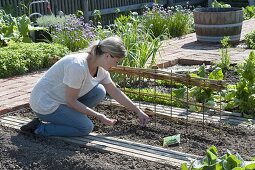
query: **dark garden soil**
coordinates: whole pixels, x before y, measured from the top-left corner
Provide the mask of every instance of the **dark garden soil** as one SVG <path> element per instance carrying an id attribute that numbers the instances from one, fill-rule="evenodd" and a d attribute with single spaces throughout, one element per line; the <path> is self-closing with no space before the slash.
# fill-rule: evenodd
<path id="1" fill-rule="evenodd" d="M 227 149 L 240 154 L 245 160 L 250 160 L 255 151 L 255 131 L 244 127 L 232 127 L 229 125 L 223 125 L 221 132 L 218 124 L 205 124 L 204 127 L 199 123 L 190 121 L 186 124 L 186 120 L 174 119 L 168 120 L 164 118 L 156 117 L 151 117 L 150 123 L 145 127 L 139 126 L 136 115 L 122 107 L 100 105 L 96 109 L 100 112 L 105 114 L 109 117 L 118 119 L 117 124 L 112 127 L 106 126 L 94 119 L 95 125 L 94 132 L 114 137 L 156 146 L 162 147 L 162 138 L 171 135 L 181 134 L 181 144 L 167 147 L 169 149 L 200 155 L 204 155 L 206 150 L 209 146 L 214 145 L 218 148 L 220 154 L 225 153 Z M 72 144 L 68 144 L 59 140 L 40 137 L 36 137 L 31 135 L 26 135 L 5 127 L 0 127 L 0 169 L 88 169 L 174 169 L 178 169 L 167 165 L 148 161 L 114 153 L 104 153 L 97 151 L 91 150 Z M 25 116 L 30 118 L 34 116 L 28 109 L 23 113 L 19 112 L 13 114 Z"/>
<path id="2" fill-rule="evenodd" d="M 232 69 L 226 71 L 224 74 L 224 80 L 227 82 L 225 83 L 231 84 L 233 85 L 238 83 L 240 79 L 240 77 L 237 72 L 236 69 L 237 68 L 232 67 L 234 68 L 230 68 Z"/>
<path id="3" fill-rule="evenodd" d="M 228 149 L 234 152 L 238 152 L 244 159 L 250 160 L 251 156 L 255 154 L 255 129 L 248 128 L 239 126 L 232 126 L 224 124 L 221 125 L 212 123 L 208 124 L 204 124 L 196 122 L 190 120 L 176 119 L 169 119 L 152 116 L 149 124 L 145 127 L 139 126 L 137 118 L 132 112 L 126 110 L 125 108 L 113 106 L 101 106 L 97 107 L 99 112 L 105 113 L 107 115 L 118 120 L 117 124 L 113 127 L 104 126 L 100 123 L 96 123 L 94 130 L 98 133 L 102 133 L 108 136 L 112 136 L 117 137 L 123 139 L 130 140 L 147 144 L 162 147 L 162 140 L 164 137 L 179 134 L 181 134 L 181 144 L 167 147 L 170 149 L 202 156 L 205 154 L 205 151 L 209 146 L 214 145 L 218 148 L 219 153 L 225 153 L 227 148 Z M 221 130 L 218 128 L 221 127 Z"/>
<path id="4" fill-rule="evenodd" d="M 72 144 L 68 144 L 59 140 L 51 139 L 40 137 L 35 137 L 31 135 L 25 135 L 13 130 L 9 128 L 3 127 L 0 126 L 0 170 L 12 170 L 16 169 L 31 170 L 77 170 L 115 170 L 138 169 L 148 169 L 152 170 L 161 169 L 171 169 L 175 170 L 177 168 L 157 163 L 148 161 L 132 157 L 114 153 L 101 152 L 93 150 L 88 149 L 77 145 Z"/>

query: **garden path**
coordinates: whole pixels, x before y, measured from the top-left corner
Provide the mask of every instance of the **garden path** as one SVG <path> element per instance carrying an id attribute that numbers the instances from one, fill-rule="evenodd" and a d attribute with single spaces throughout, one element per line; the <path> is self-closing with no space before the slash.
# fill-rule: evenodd
<path id="1" fill-rule="evenodd" d="M 216 44 L 198 43 L 196 39 L 195 33 L 193 33 L 178 39 L 173 39 L 164 41 L 162 46 L 160 50 L 161 55 L 157 57 L 157 63 L 159 67 L 167 67 L 170 65 L 186 63 L 187 64 L 200 64 L 204 62 L 209 64 L 211 61 L 215 61 L 220 59 L 219 50 L 220 46 Z M 31 91 L 33 86 L 36 82 L 46 71 L 41 71 L 21 76 L 4 79 L 0 79 L 0 115 L 28 106 L 29 95 Z M 233 63 L 237 63 L 243 61 L 249 54 L 250 50 L 241 48 L 237 46 L 237 47 L 230 50 L 231 59 Z M 243 40 L 245 35 L 255 29 L 255 19 L 250 19 L 252 20 L 244 21 L 242 32 L 242 36 L 241 40 Z"/>
<path id="2" fill-rule="evenodd" d="M 220 44 L 210 43 L 203 43 L 197 42 L 195 33 L 193 33 L 182 37 L 183 38 L 177 38 L 163 41 L 163 43 L 156 58 L 157 58 L 156 64 L 161 68 L 168 67 L 177 64 L 185 64 L 190 65 L 194 64 L 195 65 L 204 63 L 209 65 L 211 62 L 220 61 L 220 54 L 219 50 L 220 48 Z M 238 63 L 242 62 L 246 58 L 247 58 L 251 50 L 247 49 L 241 48 L 241 45 L 229 49 L 229 53 L 231 57 L 231 63 Z M 243 41 L 245 35 L 255 29 L 255 18 L 250 20 L 243 22 L 241 37 L 241 41 Z"/>

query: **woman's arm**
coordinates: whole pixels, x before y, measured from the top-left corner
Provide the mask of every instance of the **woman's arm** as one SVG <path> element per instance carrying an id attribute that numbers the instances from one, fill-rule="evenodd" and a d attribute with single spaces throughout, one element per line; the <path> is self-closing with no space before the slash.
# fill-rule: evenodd
<path id="1" fill-rule="evenodd" d="M 114 83 L 110 83 L 108 84 L 104 84 L 104 86 L 108 94 L 118 102 L 124 106 L 132 111 L 136 112 L 138 115 L 141 125 L 144 126 L 148 123 L 149 119 L 149 116 L 146 114 L 133 103 L 120 89 L 116 87 Z"/>
<path id="2" fill-rule="evenodd" d="M 74 109 L 75 110 L 88 116 L 92 116 L 97 118 L 103 123 L 107 125 L 111 125 L 115 124 L 117 120 L 113 119 L 111 119 L 107 118 L 104 114 L 99 113 L 88 107 L 82 103 L 77 100 L 78 99 L 78 95 L 80 90 L 79 89 L 75 89 L 68 86 L 66 86 L 66 96 L 67 106 Z"/>

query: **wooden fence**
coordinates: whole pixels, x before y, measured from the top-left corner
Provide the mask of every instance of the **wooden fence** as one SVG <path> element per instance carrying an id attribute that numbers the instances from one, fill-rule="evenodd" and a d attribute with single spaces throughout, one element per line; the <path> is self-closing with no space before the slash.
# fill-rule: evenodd
<path id="1" fill-rule="evenodd" d="M 145 4 L 150 7 L 154 2 L 154 0 L 38 0 L 0 0 L 0 9 L 3 9 L 10 13 L 14 16 L 18 16 L 24 14 L 28 15 L 31 13 L 39 13 L 43 15 L 48 14 L 51 12 L 56 15 L 61 11 L 65 14 L 74 14 L 78 9 L 84 12 L 85 21 L 89 21 L 89 18 L 93 17 L 95 9 L 100 11 L 104 24 L 108 24 L 113 21 L 116 16 L 116 11 L 120 13 L 132 11 L 140 11 L 145 8 Z M 192 0 L 188 1 L 184 0 L 158 0 L 160 4 L 172 6 L 177 5 L 182 5 L 184 6 L 188 4 L 191 5 L 195 5 L 208 2 L 204 0 Z M 29 4 L 32 2 L 38 2 L 30 5 L 31 9 L 29 13 Z M 46 2 L 47 1 L 49 2 L 49 4 Z"/>

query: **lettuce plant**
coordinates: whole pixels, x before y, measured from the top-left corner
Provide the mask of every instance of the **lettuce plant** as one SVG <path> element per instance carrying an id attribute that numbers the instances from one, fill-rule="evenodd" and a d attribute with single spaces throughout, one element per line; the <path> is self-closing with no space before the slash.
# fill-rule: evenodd
<path id="1" fill-rule="evenodd" d="M 232 110 L 234 109 L 243 114 L 243 116 L 251 117 L 255 117 L 255 88 L 254 84 L 255 84 L 255 74 L 251 74 L 255 72 L 255 55 L 253 51 L 249 54 L 249 57 L 245 60 L 243 64 L 239 65 L 238 70 L 237 70 L 240 77 L 240 81 L 237 83 L 235 87 L 228 87 L 227 91 L 224 97 L 224 98 L 227 103 L 227 109 Z"/>
<path id="2" fill-rule="evenodd" d="M 29 38 L 30 29 L 32 28 L 31 23 L 31 22 L 28 17 L 24 15 L 16 18 L 11 16 L 10 14 L 6 14 L 3 10 L 0 10 L 0 48 L 1 46 L 5 46 L 9 43 L 8 42 L 12 40 L 18 42 L 18 41 L 23 42 L 30 42 L 32 41 L 30 37 Z"/>
<path id="3" fill-rule="evenodd" d="M 236 103 L 238 107 L 239 105 L 239 110 L 243 113 L 247 114 L 251 114 L 254 115 L 255 111 L 255 85 L 254 87 L 255 81 L 255 75 L 253 74 L 251 74 L 255 72 L 255 56 L 254 52 L 251 52 L 248 58 L 240 68 L 238 71 L 240 75 L 240 80 L 237 85 L 236 90 Z"/>
<path id="4" fill-rule="evenodd" d="M 255 162 L 250 162 L 244 161 L 242 157 L 237 153 L 236 154 L 232 154 L 228 149 L 227 152 L 227 153 L 222 156 L 219 156 L 218 153 L 217 149 L 213 144 L 211 147 L 207 149 L 206 154 L 206 156 L 200 160 L 197 160 L 193 162 L 192 163 L 188 168 L 187 163 L 183 163 L 181 166 L 181 169 L 184 170 L 254 170 L 255 168 Z"/>
<path id="5" fill-rule="evenodd" d="M 209 88 L 203 88 L 196 86 L 195 86 L 191 88 L 189 92 L 189 100 L 193 102 L 196 102 L 205 104 L 206 106 L 215 107 L 216 105 L 216 100 L 217 100 L 214 95 L 215 91 Z M 199 69 L 197 74 L 193 73 L 191 75 L 192 77 L 196 77 L 207 78 L 214 80 L 223 80 L 224 74 L 223 76 L 222 69 L 218 67 L 216 67 L 209 75 L 205 69 L 205 65 L 203 64 Z M 191 111 L 202 111 L 202 108 L 198 106 L 191 105 L 190 108 Z"/>

